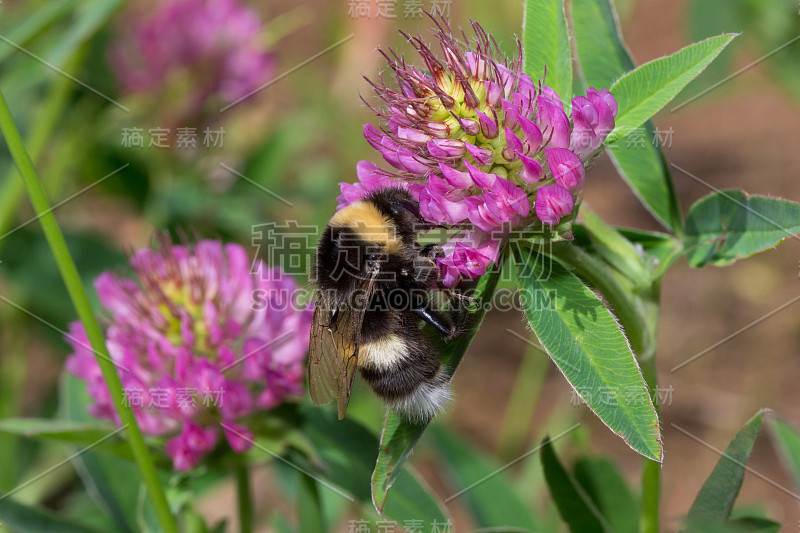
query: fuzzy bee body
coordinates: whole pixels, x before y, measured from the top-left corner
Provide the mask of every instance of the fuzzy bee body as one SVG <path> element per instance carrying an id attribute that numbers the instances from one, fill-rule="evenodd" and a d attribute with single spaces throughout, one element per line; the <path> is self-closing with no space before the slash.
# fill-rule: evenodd
<path id="1" fill-rule="evenodd" d="M 319 241 L 313 273 L 319 292 L 312 330 L 309 382 L 312 398 L 317 404 L 338 400 L 340 419 L 344 415 L 356 369 L 379 397 L 411 421 L 427 421 L 444 408 L 450 400 L 449 378 L 433 343 L 420 328 L 422 321 L 429 323 L 446 338 L 452 338 L 458 330 L 453 312 L 443 313 L 433 310 L 427 292 L 436 285 L 439 276 L 434 259 L 439 249 L 434 246 L 420 246 L 416 241 L 421 221 L 416 203 L 408 193 L 400 189 L 384 189 L 337 211 Z"/>

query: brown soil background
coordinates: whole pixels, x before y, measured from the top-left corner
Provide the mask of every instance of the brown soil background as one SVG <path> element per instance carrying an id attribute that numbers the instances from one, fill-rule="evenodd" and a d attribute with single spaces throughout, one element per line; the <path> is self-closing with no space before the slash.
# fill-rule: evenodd
<path id="1" fill-rule="evenodd" d="M 670 369 L 757 320 L 800 294 L 800 243 L 791 238 L 776 249 L 726 268 L 692 269 L 682 260 L 668 273 L 662 287 L 662 318 L 658 346 L 658 373 L 661 386 L 674 389 L 672 403 L 661 410 L 665 453 L 662 490 L 662 522 L 666 531 L 677 530 L 695 495 L 721 456 L 675 429 L 674 424 L 720 450 L 758 409 L 768 407 L 800 428 L 797 381 L 800 376 L 800 303 L 788 307 L 673 373 Z M 678 111 L 665 110 L 654 119 L 660 130 L 674 129 L 673 144 L 667 151 L 668 160 L 719 189 L 740 188 L 748 192 L 800 200 L 800 150 L 796 149 L 800 123 L 797 101 L 776 86 L 762 63 Z M 526 345 L 505 331 L 509 327 L 524 336 L 526 328 L 521 315 L 491 312 L 455 377 L 457 404 L 448 420 L 461 434 L 490 455 L 496 447 L 502 418 Z M 333 3 L 305 0 L 313 14 L 311 25 L 281 44 L 304 58 L 303 51 L 320 50 L 335 39 L 323 32 L 315 34 L 332 17 L 351 27 L 356 36 L 332 65 L 334 93 L 343 106 L 353 107 L 353 122 L 370 119 L 368 113 L 352 104 L 356 87 L 357 74 L 373 74 L 380 64 L 373 46 L 399 42 L 386 36 L 394 25 L 387 21 L 347 20 L 347 1 Z M 589 435 L 584 449 L 611 456 L 622 468 L 635 487 L 641 470 L 638 456 L 608 430 L 587 409 L 570 407 L 571 388 L 551 364 L 533 420 L 520 420 L 532 436 L 527 449 L 536 446 L 535 435 L 558 432 L 546 422 L 553 412 L 571 408 Z M 685 20 L 685 0 L 639 0 L 624 25 L 624 34 L 638 64 L 670 53 L 689 43 Z M 759 439 L 738 501 L 739 505 L 760 504 L 790 532 L 800 521 L 800 502 L 777 486 L 796 491 L 782 467 L 766 432 Z M 584 200 L 606 220 L 619 225 L 657 230 L 661 229 L 618 176 L 604 155 L 588 173 Z M 522 13 L 517 2 L 486 3 L 454 1 L 453 20 L 460 24 L 469 16 L 485 22 L 490 29 L 507 27 L 508 18 Z M 678 171 L 672 171 L 683 210 L 712 190 Z M 451 493 L 443 486 L 438 469 L 420 454 L 413 460 L 431 484 L 445 497 Z M 456 532 L 471 528 L 462 510 L 455 505 L 450 508 L 456 518 Z M 758 57 L 738 57 L 736 67 L 741 67 Z M 278 13 L 291 4 L 281 0 L 274 9 Z M 398 4 L 398 19 L 402 18 L 402 0 Z"/>

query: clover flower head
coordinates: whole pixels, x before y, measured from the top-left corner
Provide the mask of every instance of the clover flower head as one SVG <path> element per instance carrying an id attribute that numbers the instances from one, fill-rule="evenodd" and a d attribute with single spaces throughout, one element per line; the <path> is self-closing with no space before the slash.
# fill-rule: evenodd
<path id="1" fill-rule="evenodd" d="M 536 83 L 522 71 L 521 44 L 517 43 L 518 54 L 510 60 L 503 57 L 494 41 L 479 24 L 472 22 L 473 43 L 461 44 L 443 18 L 431 16 L 437 26 L 433 34 L 442 53 L 438 56 L 420 37 L 403 34 L 419 55 L 422 67 L 414 66 L 392 50 L 382 51 L 395 80 L 391 86 L 382 78 L 370 82 L 381 103 L 374 110 L 380 121 L 380 128 L 368 123 L 364 128 L 364 137 L 392 169 L 386 171 L 367 161 L 358 164 L 358 184 L 341 183 L 340 208 L 376 189 L 391 186 L 405 187 L 419 200 L 421 217 L 433 224 L 458 229 L 454 242 L 444 248 L 449 255 L 438 261 L 446 285 L 455 284 L 460 277 L 474 278 L 485 273 L 486 259 L 490 264 L 498 258 L 494 249 L 506 242 L 512 231 L 535 224 L 554 226 L 573 213 L 585 180 L 585 166 L 599 150 L 613 127 L 617 104 L 608 90 L 589 89 L 585 96 L 574 97 L 569 116 L 558 93 L 540 81 Z M 485 242 L 492 242 L 487 255 L 480 252 Z M 476 262 L 477 254 L 485 259 Z"/>
<path id="2" fill-rule="evenodd" d="M 257 13 L 241 5 L 235 0 L 163 0 L 153 13 L 134 23 L 131 34 L 127 34 L 110 49 L 110 59 L 123 89 L 130 93 L 147 91 L 167 81 L 169 77 L 188 70 L 192 82 L 203 97 L 218 93 L 228 103 L 243 97 L 263 84 L 274 70 L 274 59 L 262 43 L 263 25 Z"/>
<path id="3" fill-rule="evenodd" d="M 286 399 L 303 393 L 304 361 L 308 347 L 312 311 L 293 306 L 296 283 L 278 269 L 270 269 L 257 260 L 252 266 L 244 247 L 206 239 L 193 246 L 165 244 L 156 249 L 140 249 L 131 256 L 133 279 L 105 272 L 94 281 L 101 304 L 110 313 L 106 335 L 107 346 L 120 374 L 126 397 L 112 398 L 105 384 L 81 322 L 71 324 L 66 338 L 74 351 L 67 360 L 66 369 L 86 383 L 92 403 L 89 409 L 92 416 L 120 423 L 113 402 L 128 402 L 144 434 L 168 437 L 165 448 L 177 470 L 189 470 L 218 445 L 221 433 L 235 452 L 244 452 L 251 446 L 253 433 L 248 427 L 248 415 L 274 407 Z"/>

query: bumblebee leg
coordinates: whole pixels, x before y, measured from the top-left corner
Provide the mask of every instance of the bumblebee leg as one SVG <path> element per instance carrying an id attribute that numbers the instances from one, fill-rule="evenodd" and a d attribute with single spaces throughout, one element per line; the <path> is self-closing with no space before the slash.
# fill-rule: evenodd
<path id="1" fill-rule="evenodd" d="M 439 244 L 435 243 L 430 243 L 425 245 L 420 249 L 419 254 L 423 257 L 435 260 L 435 259 L 444 257 L 444 252 L 442 248 Z"/>
<path id="2" fill-rule="evenodd" d="M 418 317 L 439 331 L 445 338 L 447 340 L 454 338 L 460 332 L 452 318 L 449 314 L 442 314 L 424 307 L 412 309 L 412 312 Z"/>
<path id="3" fill-rule="evenodd" d="M 434 282 L 438 284 L 441 275 L 435 259 L 430 256 L 419 254 L 414 260 L 411 268 L 413 272 L 413 280 L 417 283 L 424 285 Z"/>

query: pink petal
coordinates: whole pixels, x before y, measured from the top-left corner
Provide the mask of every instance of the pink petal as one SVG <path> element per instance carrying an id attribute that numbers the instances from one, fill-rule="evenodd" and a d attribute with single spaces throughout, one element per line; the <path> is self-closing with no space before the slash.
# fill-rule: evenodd
<path id="1" fill-rule="evenodd" d="M 475 185 L 468 172 L 458 171 L 440 162 L 439 167 L 445 180 L 457 189 L 467 189 Z"/>
<path id="2" fill-rule="evenodd" d="M 535 203 L 535 211 L 538 218 L 544 223 L 551 226 L 557 225 L 561 218 L 571 213 L 574 207 L 574 200 L 569 191 L 558 185 L 549 185 L 538 188 Z"/>
<path id="3" fill-rule="evenodd" d="M 552 102 L 545 97 L 540 95 L 538 98 L 538 111 L 535 120 L 541 131 L 544 139 L 550 148 L 568 148 L 570 139 L 570 124 L 569 119 L 561 106 Z"/>
<path id="4" fill-rule="evenodd" d="M 485 191 L 491 190 L 498 176 L 488 173 L 482 171 L 464 160 L 464 163 L 473 182 L 480 188 Z"/>
<path id="5" fill-rule="evenodd" d="M 487 139 L 493 139 L 497 137 L 499 133 L 499 130 L 497 122 L 487 115 L 480 111 L 476 111 L 477 115 L 478 113 L 480 127 L 484 137 Z"/>
<path id="6" fill-rule="evenodd" d="M 427 142 L 427 148 L 430 154 L 434 157 L 446 159 L 450 159 L 464 156 L 465 150 L 465 146 L 463 141 L 452 139 L 432 139 Z"/>
<path id="7" fill-rule="evenodd" d="M 522 142 L 511 129 L 506 126 L 504 127 L 506 146 L 502 152 L 504 158 L 508 161 L 514 161 L 516 158 L 516 153 L 524 151 Z"/>
<path id="8" fill-rule="evenodd" d="M 494 160 L 494 154 L 490 149 L 478 147 L 470 143 L 465 143 L 465 147 L 479 165 L 484 166 L 492 164 Z"/>
<path id="9" fill-rule="evenodd" d="M 544 150 L 546 155 L 551 172 L 557 184 L 571 191 L 579 189 L 583 186 L 585 175 L 585 170 L 581 159 L 575 154 L 569 150 L 557 148 L 549 148 Z"/>
<path id="10" fill-rule="evenodd" d="M 543 141 L 543 136 L 540 129 L 536 125 L 534 122 L 524 117 L 520 117 L 520 124 L 524 138 L 524 153 L 532 155 L 536 154 L 541 148 Z"/>
<path id="11" fill-rule="evenodd" d="M 523 166 L 523 167 L 519 175 L 523 182 L 529 184 L 537 183 L 543 176 L 543 169 L 541 163 L 536 159 L 520 154 L 518 154 Z"/>
<path id="12" fill-rule="evenodd" d="M 510 128 L 514 129 L 518 126 L 520 114 L 518 108 L 511 102 L 504 98 L 500 100 L 501 102 L 504 115 L 504 124 Z"/>

